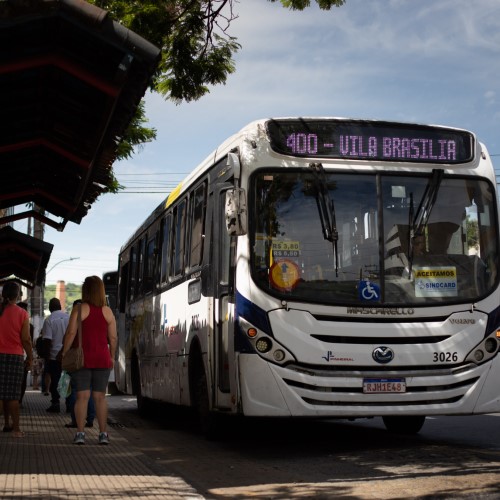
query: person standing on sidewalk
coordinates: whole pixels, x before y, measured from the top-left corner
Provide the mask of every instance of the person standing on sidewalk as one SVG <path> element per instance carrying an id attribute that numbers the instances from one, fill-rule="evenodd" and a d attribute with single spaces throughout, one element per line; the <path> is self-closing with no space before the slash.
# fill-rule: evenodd
<path id="1" fill-rule="evenodd" d="M 24 437 L 24 433 L 20 429 L 20 416 L 19 401 L 21 397 L 21 393 L 24 370 L 30 368 L 33 360 L 33 353 L 29 330 L 29 317 L 28 312 L 16 305 L 20 290 L 19 285 L 13 281 L 3 282 L 2 293 L 2 300 L 0 304 L 0 400 L 2 400 L 5 421 L 4 432 L 12 432 L 13 437 L 18 438 Z M 23 358 L 26 351 L 26 360 Z M 12 427 L 9 423 L 12 418 Z"/>
<path id="2" fill-rule="evenodd" d="M 64 425 L 69 428 L 77 428 L 75 412 L 74 407 L 76 400 L 76 391 L 74 387 L 71 387 L 70 395 L 66 399 L 66 408 L 70 410 L 71 418 L 71 422 Z M 96 414 L 94 401 L 92 397 L 89 397 L 85 427 L 93 427 L 93 424 Z M 78 339 L 76 335 L 72 347 L 78 347 Z M 82 300 L 78 299 L 73 302 L 73 307 L 79 304 L 81 304 Z"/>
<path id="3" fill-rule="evenodd" d="M 21 396 L 19 403 L 22 406 L 24 396 L 26 391 L 27 385 L 27 381 L 29 370 L 25 363 L 22 387 Z M 30 338 L 33 347 L 34 327 L 30 321 L 29 325 L 30 333 Z M 17 305 L 23 309 L 28 312 L 28 302 L 18 302 Z M 33 360 L 31 368 L 33 368 L 35 361 Z"/>
<path id="4" fill-rule="evenodd" d="M 47 409 L 48 412 L 55 413 L 60 413 L 60 396 L 57 388 L 62 369 L 60 359 L 58 359 L 58 354 L 62 348 L 64 335 L 69 322 L 69 315 L 61 310 L 61 304 L 59 299 L 54 297 L 49 302 L 49 310 L 51 313 L 45 320 L 42 329 L 42 335 L 45 343 L 50 343 L 50 346 L 45 346 L 50 355 L 46 359 L 47 371 L 50 376 L 51 381 L 50 386 L 51 400 L 51 404 Z"/>
<path id="5" fill-rule="evenodd" d="M 82 303 L 73 307 L 71 314 L 67 333 L 64 338 L 62 357 L 66 354 L 72 345 L 78 330 L 78 311 L 81 310 L 82 345 L 84 356 L 84 367 L 72 373 L 71 378 L 72 388 L 76 391 L 75 414 L 77 426 L 77 431 L 73 442 L 80 445 L 85 443 L 85 434 L 84 430 L 89 398 L 92 390 L 92 397 L 95 403 L 96 415 L 99 427 L 99 444 L 109 445 L 109 437 L 107 431 L 107 402 L 105 397 L 109 376 L 114 364 L 114 360 L 117 342 L 116 323 L 112 310 L 107 306 L 104 285 L 103 281 L 97 276 L 91 276 L 86 278 L 82 286 Z"/>

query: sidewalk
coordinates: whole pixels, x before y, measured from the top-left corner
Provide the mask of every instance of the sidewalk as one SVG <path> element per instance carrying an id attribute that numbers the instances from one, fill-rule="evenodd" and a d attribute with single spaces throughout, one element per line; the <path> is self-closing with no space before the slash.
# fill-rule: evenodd
<path id="1" fill-rule="evenodd" d="M 0 432 L 0 496 L 4 499 L 91 499 L 95 498 L 108 499 L 130 498 L 151 499 L 203 499 L 193 488 L 180 478 L 159 467 L 130 443 L 118 429 L 110 428 L 110 446 L 97 445 L 98 434 L 97 421 L 92 429 L 86 429 L 86 444 L 80 446 L 72 444 L 75 429 L 64 428 L 64 424 L 70 421 L 69 415 L 64 412 L 64 403 L 60 414 L 47 413 L 46 409 L 50 404 L 50 398 L 40 392 L 27 389 L 21 411 L 21 428 L 26 434 L 24 438 L 16 439 L 9 433 Z M 120 396 L 107 396 L 110 418 L 113 414 L 113 406 L 120 404 Z M 0 421 L 3 428 L 3 415 Z"/>

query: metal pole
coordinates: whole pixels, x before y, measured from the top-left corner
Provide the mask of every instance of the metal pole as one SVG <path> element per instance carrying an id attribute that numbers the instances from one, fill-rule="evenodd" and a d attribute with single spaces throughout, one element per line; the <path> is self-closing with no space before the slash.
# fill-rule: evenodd
<path id="1" fill-rule="evenodd" d="M 32 291 L 31 300 L 31 316 L 34 329 L 34 337 L 37 337 L 42 326 L 44 314 L 43 308 L 44 298 L 44 291 L 43 287 L 35 286 Z M 42 240 L 44 239 L 44 224 L 38 220 L 34 218 L 33 231 L 33 237 Z M 40 207 L 35 206 L 36 210 L 40 211 Z"/>

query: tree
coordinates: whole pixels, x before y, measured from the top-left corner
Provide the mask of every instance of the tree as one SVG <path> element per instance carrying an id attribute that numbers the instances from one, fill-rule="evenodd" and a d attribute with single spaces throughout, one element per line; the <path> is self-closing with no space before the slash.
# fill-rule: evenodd
<path id="1" fill-rule="evenodd" d="M 152 80 L 150 90 L 160 93 L 165 98 L 178 104 L 200 99 L 209 92 L 209 85 L 225 84 L 228 76 L 235 71 L 233 56 L 241 47 L 237 40 L 229 34 L 231 22 L 237 18 L 234 9 L 236 0 L 87 0 L 91 3 L 107 11 L 112 18 L 162 49 L 161 60 Z M 134 147 L 156 139 L 156 129 L 146 127 L 147 121 L 143 104 L 137 110 L 118 148 L 117 159 L 123 159 L 131 157 Z M 279 0 L 283 7 L 293 10 L 303 10 L 311 5 L 311 0 Z M 321 9 L 330 10 L 332 6 L 340 7 L 346 0 L 315 0 Z M 111 191 L 115 191 L 116 187 L 109 186 Z M 267 0 L 274 3 L 278 0 Z"/>
<path id="2" fill-rule="evenodd" d="M 74 301 L 81 298 L 81 286 L 73 283 L 67 283 L 65 286 L 66 300 L 65 298 L 66 307 L 66 311 L 70 313 Z M 48 311 L 48 304 L 51 298 L 56 296 L 56 285 L 54 284 L 52 285 L 46 285 L 44 293 L 44 311 Z"/>
<path id="3" fill-rule="evenodd" d="M 478 251 L 479 245 L 479 228 L 477 219 L 474 219 L 467 215 L 466 220 L 466 233 L 467 245 L 469 249 L 473 248 Z"/>

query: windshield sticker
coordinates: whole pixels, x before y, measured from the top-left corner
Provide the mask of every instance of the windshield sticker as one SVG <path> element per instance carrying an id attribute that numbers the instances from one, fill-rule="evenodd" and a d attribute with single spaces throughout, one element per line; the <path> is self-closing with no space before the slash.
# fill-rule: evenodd
<path id="1" fill-rule="evenodd" d="M 285 258 L 292 258 L 300 256 L 300 241 L 285 241 L 281 240 L 273 239 L 272 244 L 272 251 L 274 259 Z"/>
<path id="2" fill-rule="evenodd" d="M 379 286 L 373 283 L 368 280 L 360 280 L 358 285 L 359 299 L 362 301 L 380 301 L 380 290 Z"/>
<path id="3" fill-rule="evenodd" d="M 444 297 L 457 296 L 457 276 L 456 267 L 452 266 L 443 266 L 441 267 L 415 267 L 413 271 L 415 280 L 415 297 Z"/>
<path id="4" fill-rule="evenodd" d="M 271 284 L 273 287 L 281 291 L 286 292 L 292 291 L 298 283 L 300 278 L 300 273 L 299 266 L 293 261 L 286 259 L 282 259 L 276 261 L 271 267 L 269 276 Z"/>

